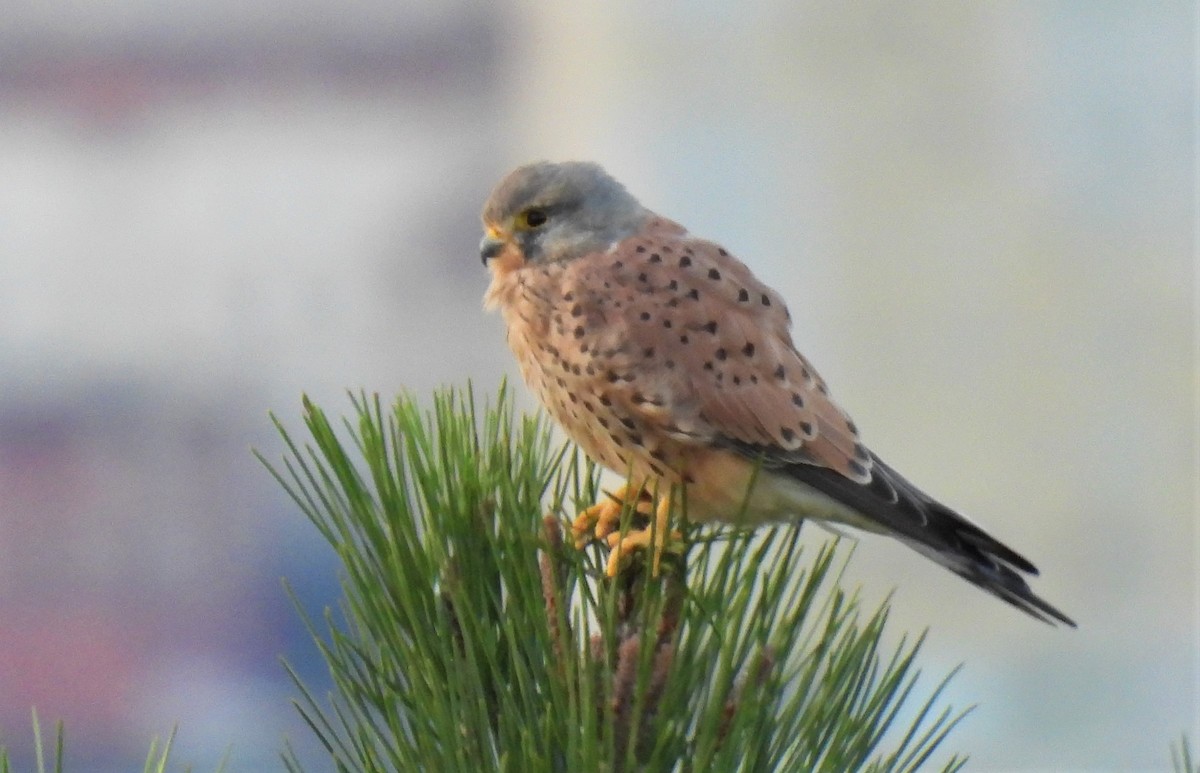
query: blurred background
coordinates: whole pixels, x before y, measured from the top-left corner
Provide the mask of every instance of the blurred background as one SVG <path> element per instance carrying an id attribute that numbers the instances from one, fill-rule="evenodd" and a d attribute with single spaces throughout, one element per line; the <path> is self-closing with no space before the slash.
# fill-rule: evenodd
<path id="1" fill-rule="evenodd" d="M 276 770 L 284 735 L 322 769 L 277 657 L 286 656 L 321 691 L 323 670 L 279 583 L 285 576 L 313 610 L 337 598 L 331 553 L 249 452 L 281 455 L 267 410 L 298 429 L 302 391 L 334 413 L 349 411 L 345 388 L 391 393 L 473 381 L 486 392 L 515 371 L 499 319 L 479 309 L 487 277 L 478 260 L 478 208 L 502 172 L 538 158 L 599 160 L 649 206 L 728 246 L 790 300 L 798 345 L 814 360 L 877 453 L 1026 554 L 1044 570 L 1035 588 L 1080 622 L 1076 632 L 1031 622 L 895 543 L 863 538 L 849 578 L 873 604 L 895 587 L 892 632 L 931 630 L 923 658 L 929 685 L 961 661 L 947 697 L 957 706 L 980 704 L 947 746 L 971 754 L 973 771 L 1167 769 L 1169 742 L 1197 728 L 1195 7 L 1189 2 L 1118 0 L 874 3 L 419 2 L 7 2 L 0 18 L 0 740 L 28 770 L 32 751 L 29 711 L 66 722 L 73 770 L 139 770 L 151 738 L 179 725 L 175 759 L 208 771 L 228 752 L 231 770 Z"/>

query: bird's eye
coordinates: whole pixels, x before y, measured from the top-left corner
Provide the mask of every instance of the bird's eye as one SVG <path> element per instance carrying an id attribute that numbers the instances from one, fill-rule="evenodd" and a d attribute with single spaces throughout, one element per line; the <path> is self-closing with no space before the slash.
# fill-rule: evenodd
<path id="1" fill-rule="evenodd" d="M 543 225 L 547 222 L 548 217 L 545 211 L 539 208 L 531 208 L 522 212 L 519 219 L 522 226 L 529 228 L 537 228 Z"/>

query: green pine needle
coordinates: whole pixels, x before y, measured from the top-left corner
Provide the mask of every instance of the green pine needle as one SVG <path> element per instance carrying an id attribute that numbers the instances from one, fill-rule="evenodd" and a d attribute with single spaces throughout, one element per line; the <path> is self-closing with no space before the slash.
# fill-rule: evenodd
<path id="1" fill-rule="evenodd" d="M 176 730 L 174 728 L 160 752 L 157 738 L 152 740 L 144 768 L 145 773 L 164 773 L 167 769 Z M 34 749 L 34 770 L 38 773 L 47 773 L 47 756 L 38 713 L 35 708 L 31 712 L 31 721 Z M 62 773 L 65 769 L 65 729 L 63 721 L 59 720 L 55 725 L 53 755 L 50 759 L 54 773 Z M 11 773 L 12 767 L 9 751 L 6 747 L 0 745 L 0 773 Z M 226 767 L 224 759 L 218 768 L 218 773 Z"/>
<path id="2" fill-rule="evenodd" d="M 281 464 L 267 467 L 341 558 L 343 595 L 339 610 L 327 610 L 320 625 L 301 611 L 333 678 L 333 694 L 318 698 L 289 670 L 299 690 L 297 708 L 339 770 L 653 771 L 910 771 L 923 768 L 965 713 L 939 707 L 945 679 L 925 701 L 908 728 L 893 727 L 916 684 L 915 658 L 922 638 L 882 652 L 887 604 L 869 613 L 837 586 L 848 555 L 835 540 L 809 555 L 795 526 L 761 530 L 697 529 L 681 521 L 689 548 L 664 555 L 661 576 L 652 579 L 640 555 L 615 581 L 603 577 L 604 551 L 566 546 L 560 520 L 597 500 L 598 473 L 571 448 L 556 447 L 542 419 L 515 415 L 505 387 L 493 404 L 479 405 L 470 389 L 438 392 L 426 411 L 407 395 L 386 409 L 378 396 L 352 396 L 354 416 L 337 424 L 305 398 L 306 441 L 299 442 L 275 420 L 287 448 Z M 283 754 L 288 771 L 302 768 L 290 749 Z M 959 770 L 966 759 L 955 755 L 940 769 Z"/>
<path id="3" fill-rule="evenodd" d="M 1171 749 L 1172 767 L 1175 773 L 1200 773 L 1200 761 L 1193 757 L 1187 735 L 1183 734 L 1180 738 L 1179 746 L 1172 745 Z"/>

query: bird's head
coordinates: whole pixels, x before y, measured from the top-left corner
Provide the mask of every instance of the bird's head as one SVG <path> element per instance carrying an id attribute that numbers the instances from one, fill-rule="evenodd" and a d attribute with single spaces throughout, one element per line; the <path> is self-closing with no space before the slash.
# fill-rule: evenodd
<path id="1" fill-rule="evenodd" d="M 598 164 L 581 162 L 550 163 L 540 162 L 520 167 L 506 175 L 492 192 L 483 209 L 482 217 L 485 234 L 480 246 L 481 259 L 495 272 L 511 271 L 529 263 L 547 263 L 570 260 L 598 250 L 602 250 L 636 232 L 651 215 L 621 184 L 611 177 Z"/>

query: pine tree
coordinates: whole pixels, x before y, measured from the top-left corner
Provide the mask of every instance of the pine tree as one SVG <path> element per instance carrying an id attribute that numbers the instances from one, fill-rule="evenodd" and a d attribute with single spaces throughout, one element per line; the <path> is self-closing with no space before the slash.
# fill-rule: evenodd
<path id="1" fill-rule="evenodd" d="M 354 398 L 354 416 L 337 430 L 323 411 L 305 399 L 308 442 L 299 445 L 277 420 L 288 450 L 273 474 L 342 559 L 343 605 L 319 622 L 305 618 L 333 676 L 334 692 L 323 701 L 292 674 L 302 695 L 296 704 L 340 771 L 910 771 L 923 768 L 964 713 L 938 707 L 944 679 L 918 707 L 906 728 L 892 727 L 913 696 L 920 639 L 903 639 L 894 652 L 880 651 L 888 607 L 868 613 L 837 584 L 846 551 L 835 540 L 814 552 L 800 543 L 798 526 L 753 531 L 681 525 L 687 549 L 667 554 L 656 578 L 638 558 L 615 579 L 604 578 L 602 550 L 565 547 L 559 519 L 601 496 L 596 471 L 569 447 L 556 448 L 542 419 L 515 415 L 506 389 L 492 405 L 478 406 L 471 390 L 440 392 L 427 412 L 407 395 L 385 410 L 379 396 Z M 966 758 L 953 754 L 939 769 L 957 771 Z M 293 753 L 284 758 L 291 771 L 302 767 Z"/>

